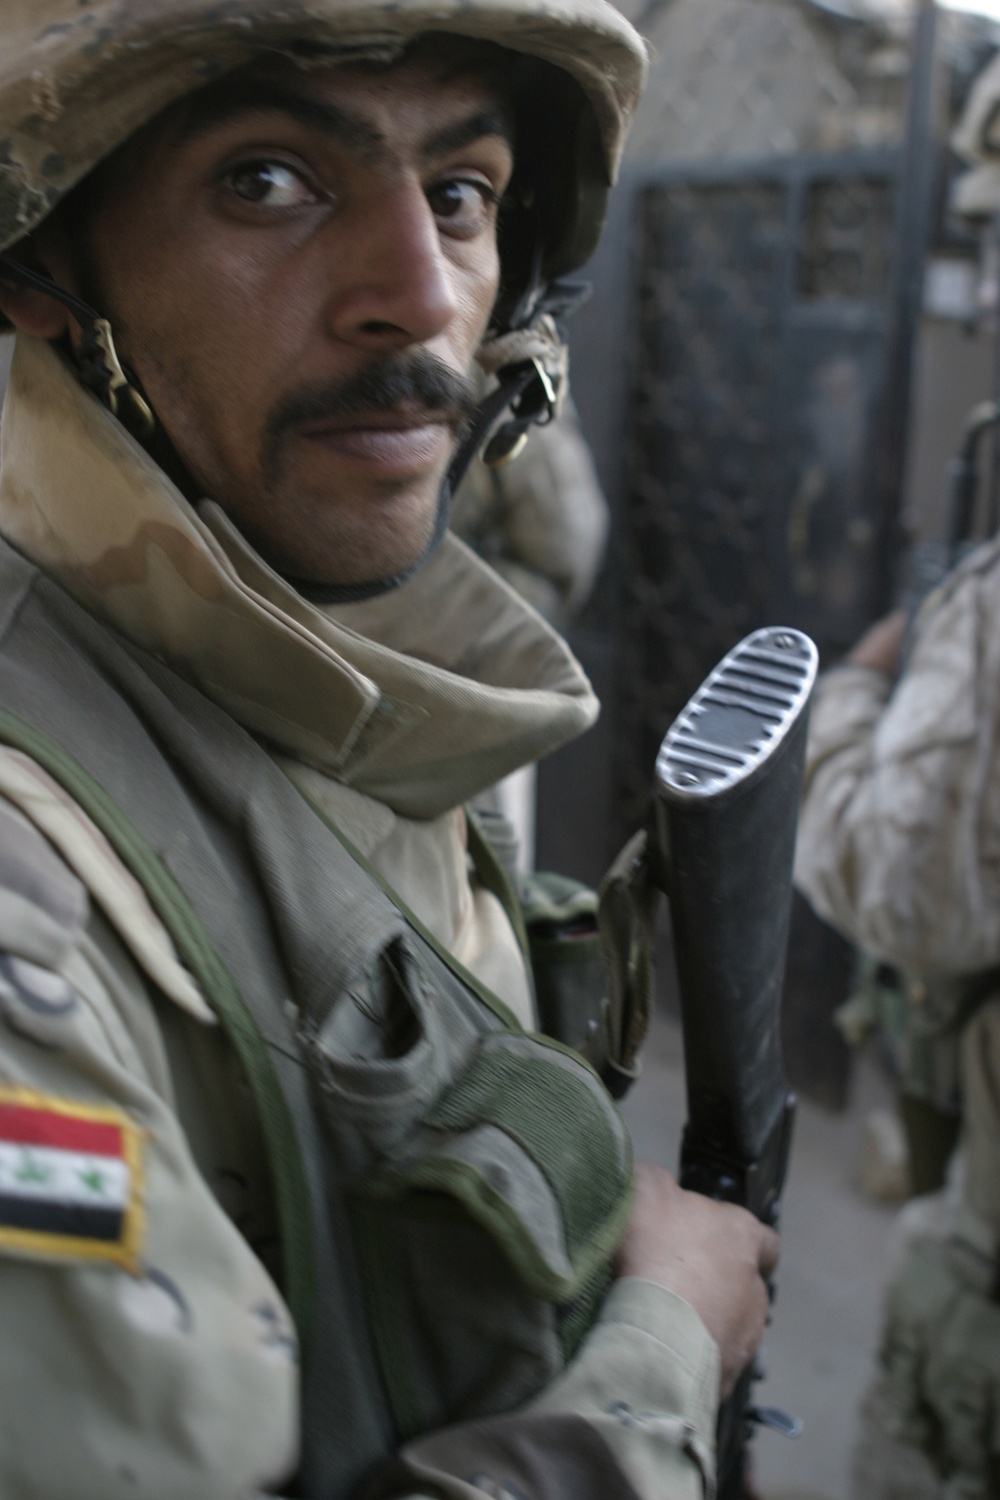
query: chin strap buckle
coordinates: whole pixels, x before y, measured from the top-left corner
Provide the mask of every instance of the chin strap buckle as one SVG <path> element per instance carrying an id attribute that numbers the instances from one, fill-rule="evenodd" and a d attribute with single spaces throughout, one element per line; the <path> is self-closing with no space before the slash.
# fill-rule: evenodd
<path id="1" fill-rule="evenodd" d="M 101 400 L 113 414 L 141 441 L 148 440 L 154 433 L 156 425 L 152 410 L 146 400 L 130 382 L 120 362 L 109 320 L 96 316 L 89 324 L 83 325 L 83 339 L 76 355 L 84 382 Z"/>
<path id="2" fill-rule="evenodd" d="M 512 384 L 520 384 L 522 377 L 528 376 L 519 395 L 515 396 L 510 403 L 513 420 L 504 423 L 487 444 L 483 453 L 483 462 L 493 469 L 502 467 L 517 457 L 528 441 L 530 426 L 546 426 L 556 418 L 563 381 L 554 382 L 541 357 L 535 356 L 530 359 L 504 369 L 502 375 L 510 375 Z"/>
<path id="3" fill-rule="evenodd" d="M 481 456 L 487 465 L 496 468 L 511 461 L 523 449 L 531 426 L 548 424 L 558 416 L 568 385 L 568 351 L 552 313 L 540 312 L 529 323 L 484 342 L 477 354 L 477 361 L 486 374 L 494 377 L 498 386 L 483 403 L 477 437 L 480 444 L 508 408 L 510 415 L 489 438 Z"/>
<path id="4" fill-rule="evenodd" d="M 146 441 L 154 434 L 156 424 L 152 409 L 125 371 L 117 353 L 110 323 L 85 302 L 41 273 L 8 256 L 0 254 L 0 279 L 41 292 L 65 306 L 79 325 L 83 339 L 74 353 L 83 383 L 138 440 Z"/>

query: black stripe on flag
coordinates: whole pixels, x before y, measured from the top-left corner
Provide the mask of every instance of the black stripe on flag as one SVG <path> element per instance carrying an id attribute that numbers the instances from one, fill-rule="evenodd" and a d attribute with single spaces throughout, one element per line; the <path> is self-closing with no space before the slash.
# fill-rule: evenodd
<path id="1" fill-rule="evenodd" d="M 0 1233 L 4 1228 L 19 1229 L 44 1234 L 110 1242 L 118 1242 L 122 1236 L 124 1213 L 120 1207 L 98 1207 L 11 1195 L 0 1194 Z"/>

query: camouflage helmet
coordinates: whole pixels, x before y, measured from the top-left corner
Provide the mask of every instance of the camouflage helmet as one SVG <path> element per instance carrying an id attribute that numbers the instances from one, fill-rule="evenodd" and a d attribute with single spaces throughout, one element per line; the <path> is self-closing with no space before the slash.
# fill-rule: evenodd
<path id="1" fill-rule="evenodd" d="M 1000 56 L 996 56 L 983 70 L 975 82 L 960 120 L 953 134 L 952 145 L 956 153 L 971 164 L 971 169 L 958 178 L 952 191 L 951 206 L 954 212 L 970 218 L 979 219 L 991 217 L 1000 211 Z"/>
<path id="2" fill-rule="evenodd" d="M 265 53 L 282 54 L 305 67 L 326 62 L 367 60 L 391 62 L 417 37 L 432 31 L 493 42 L 532 60 L 541 74 L 539 111 L 521 170 L 545 163 L 545 180 L 521 195 L 535 217 L 528 236 L 540 242 L 540 272 L 547 281 L 581 265 L 595 248 L 603 223 L 607 193 L 617 169 L 629 121 L 645 79 L 645 54 L 640 38 L 607 0 L 3 0 L 0 65 L 0 252 L 31 231 L 94 166 L 173 101 Z M 508 259 L 539 254 L 510 243 Z M 524 269 L 505 265 L 505 282 L 520 280 Z"/>
<path id="3" fill-rule="evenodd" d="M 532 424 L 552 420 L 565 388 L 566 352 L 553 317 L 572 303 L 557 279 L 584 263 L 598 242 L 628 126 L 645 81 L 646 57 L 639 35 L 607 0 L 3 0 L 0 64 L 0 276 L 37 287 L 68 305 L 85 335 L 77 359 L 82 381 L 142 439 L 152 431 L 155 418 L 135 380 L 118 361 L 110 324 L 94 309 L 4 252 L 38 226 L 87 174 L 166 107 L 262 56 L 281 56 L 305 68 L 350 61 L 392 64 L 420 37 L 441 33 L 500 45 L 518 56 L 515 86 L 516 142 L 513 190 L 499 229 L 501 289 L 478 361 L 497 383 L 454 460 L 446 485 L 453 492 L 473 453 L 486 444 L 486 461 L 503 461 L 521 447 Z"/>

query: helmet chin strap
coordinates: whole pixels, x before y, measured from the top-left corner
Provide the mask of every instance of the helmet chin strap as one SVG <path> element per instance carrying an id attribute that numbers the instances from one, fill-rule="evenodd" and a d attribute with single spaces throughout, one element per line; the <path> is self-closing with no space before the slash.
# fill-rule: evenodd
<path id="1" fill-rule="evenodd" d="M 155 417 L 134 375 L 122 365 L 117 353 L 110 323 L 88 304 L 43 274 L 33 271 L 10 257 L 0 254 L 0 279 L 42 292 L 65 306 L 80 326 L 83 337 L 74 354 L 82 382 L 140 442 L 147 442 L 156 429 Z"/>
<path id="2" fill-rule="evenodd" d="M 311 603 L 331 604 L 359 602 L 393 591 L 414 576 L 436 552 L 448 527 L 452 498 L 479 450 L 490 467 L 499 467 L 514 459 L 526 443 L 531 425 L 546 425 L 556 418 L 565 387 L 566 354 L 554 318 L 567 316 L 590 294 L 587 285 L 565 282 L 539 283 L 537 266 L 531 284 L 507 321 L 507 329 L 493 338 L 480 350 L 480 362 L 497 383 L 482 401 L 451 462 L 440 489 L 433 531 L 422 554 L 412 565 L 393 575 L 359 584 L 327 584 L 284 574 L 285 580 Z M 134 374 L 122 365 L 116 350 L 110 322 L 91 306 L 43 274 L 35 271 L 0 253 L 0 279 L 44 293 L 67 308 L 81 328 L 83 337 L 74 354 L 82 382 L 140 443 L 148 443 L 156 431 L 156 420 Z M 508 421 L 500 423 L 504 413 L 509 411 Z"/>

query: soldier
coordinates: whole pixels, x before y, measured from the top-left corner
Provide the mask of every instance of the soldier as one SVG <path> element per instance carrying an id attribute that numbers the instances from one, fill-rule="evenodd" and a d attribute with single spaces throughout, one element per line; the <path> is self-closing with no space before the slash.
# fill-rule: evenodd
<path id="1" fill-rule="evenodd" d="M 1000 1306 L 1000 983 L 1000 541 L 994 540 L 974 551 L 922 608 L 903 670 L 907 615 L 898 610 L 868 630 L 843 664 L 824 676 L 814 701 L 797 860 L 797 880 L 817 911 L 861 947 L 899 970 L 909 1010 L 901 1034 L 903 1112 L 920 1188 L 928 1191 L 954 1137 L 949 1113 L 961 1101 L 960 1147 L 947 1187 L 906 1210 L 908 1246 L 890 1284 L 882 1356 L 894 1433 L 922 1448 L 949 1482 L 948 1494 L 970 1499 L 1000 1494 Z M 978 82 L 956 135 L 955 146 L 978 165 L 957 184 L 957 210 L 979 216 L 1000 211 L 1000 63 L 997 59 Z"/>
<path id="2" fill-rule="evenodd" d="M 551 283 L 590 254 L 644 69 L 641 43 L 611 5 L 587 0 L 7 0 L 0 99 L 0 308 L 17 330 L 0 469 L 0 1492 L 6 1500 L 245 1500 L 249 1495 L 649 1500 L 711 1493 L 716 1400 L 751 1355 L 763 1325 L 775 1238 L 742 1211 L 686 1194 L 659 1168 L 633 1172 L 625 1129 L 597 1073 L 566 1047 L 537 1034 L 520 910 L 463 804 L 483 788 L 586 728 L 597 707 L 565 644 L 446 529 L 449 492 L 478 442 L 509 444 L 557 406 L 564 367 Z M 473 358 L 501 389 L 475 412 Z"/>

